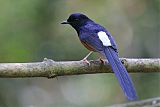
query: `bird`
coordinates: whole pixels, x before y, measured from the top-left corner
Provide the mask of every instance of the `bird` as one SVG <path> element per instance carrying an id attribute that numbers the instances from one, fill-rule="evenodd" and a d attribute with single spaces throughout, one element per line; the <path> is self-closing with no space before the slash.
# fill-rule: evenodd
<path id="1" fill-rule="evenodd" d="M 119 58 L 118 52 L 117 45 L 113 37 L 109 31 L 99 24 L 90 19 L 87 15 L 80 13 L 72 13 L 67 20 L 62 22 L 61 24 L 68 24 L 72 26 L 76 31 L 81 42 L 90 52 L 83 60 L 87 60 L 88 56 L 93 52 L 97 52 L 99 53 L 107 59 L 115 75 L 118 80 L 121 87 L 124 92 L 125 96 L 129 99 L 127 100 L 137 100 L 137 96 L 135 88 L 131 78 L 128 73 L 125 67 Z"/>

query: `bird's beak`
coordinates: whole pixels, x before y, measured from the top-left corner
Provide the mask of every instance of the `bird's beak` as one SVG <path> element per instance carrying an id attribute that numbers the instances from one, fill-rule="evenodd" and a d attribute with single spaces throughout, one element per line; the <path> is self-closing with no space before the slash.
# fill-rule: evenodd
<path id="1" fill-rule="evenodd" d="M 60 24 L 71 24 L 69 22 L 65 21 L 64 21 Z"/>

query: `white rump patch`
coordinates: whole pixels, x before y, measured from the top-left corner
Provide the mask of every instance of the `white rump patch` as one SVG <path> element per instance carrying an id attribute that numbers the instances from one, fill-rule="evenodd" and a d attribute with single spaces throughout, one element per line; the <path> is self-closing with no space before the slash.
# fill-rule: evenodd
<path id="1" fill-rule="evenodd" d="M 105 32 L 101 31 L 99 32 L 98 33 L 99 39 L 101 40 L 104 46 L 111 46 L 111 43 L 109 39 L 107 34 Z"/>

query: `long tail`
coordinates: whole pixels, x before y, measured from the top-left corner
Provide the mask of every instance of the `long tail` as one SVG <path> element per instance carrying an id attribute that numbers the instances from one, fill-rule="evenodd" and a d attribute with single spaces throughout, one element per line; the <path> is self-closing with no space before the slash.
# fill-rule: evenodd
<path id="1" fill-rule="evenodd" d="M 104 51 L 105 55 L 107 58 L 112 68 L 112 69 L 114 72 L 120 84 L 120 85 L 122 88 L 125 94 L 129 100 L 136 100 L 137 98 L 136 92 L 134 86 L 130 77 L 126 69 L 122 63 L 121 62 L 118 56 L 117 52 L 115 52 L 115 50 L 111 47 L 105 47 Z"/>

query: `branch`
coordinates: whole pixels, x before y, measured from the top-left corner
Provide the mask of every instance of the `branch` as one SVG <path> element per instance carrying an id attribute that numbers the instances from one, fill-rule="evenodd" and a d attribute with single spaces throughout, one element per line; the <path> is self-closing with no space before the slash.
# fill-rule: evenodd
<path id="1" fill-rule="evenodd" d="M 130 102 L 131 103 L 120 104 L 109 106 L 107 107 L 160 107 L 160 97 L 156 98 L 153 98 L 145 100 Z"/>
<path id="2" fill-rule="evenodd" d="M 85 74 L 104 73 L 112 73 L 111 69 L 107 61 L 106 62 L 107 66 L 99 62 L 101 61 L 88 61 L 90 62 L 90 66 L 86 63 L 82 61 L 64 61 L 56 62 L 50 59 L 45 58 L 43 62 L 24 63 L 1 63 L 0 66 L 0 76 L 1 78 L 12 77 L 10 78 L 16 77 L 14 78 L 23 77 L 46 77 L 50 78 L 58 76 L 73 75 Z M 143 73 L 160 72 L 160 59 L 135 59 L 121 58 L 122 62 L 130 73 Z"/>

